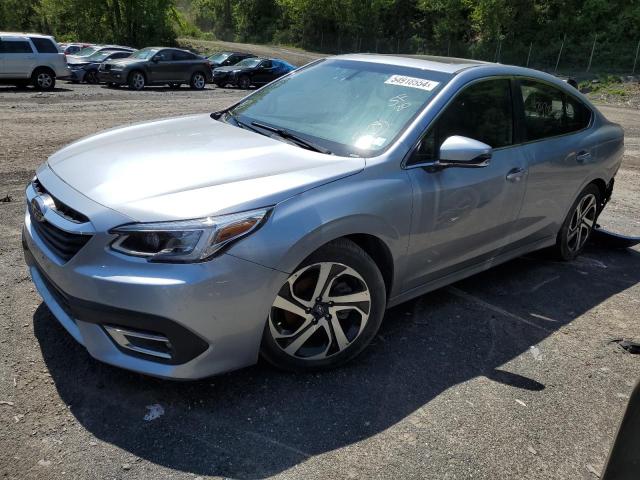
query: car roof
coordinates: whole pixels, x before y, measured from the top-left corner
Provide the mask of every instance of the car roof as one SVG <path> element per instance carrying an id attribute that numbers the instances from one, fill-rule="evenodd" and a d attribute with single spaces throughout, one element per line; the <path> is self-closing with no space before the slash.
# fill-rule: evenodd
<path id="1" fill-rule="evenodd" d="M 422 55 L 406 55 L 398 54 L 394 55 L 382 54 L 346 54 L 337 56 L 332 58 L 385 64 L 424 69 L 446 73 L 456 73 L 465 69 L 482 65 L 487 65 L 492 63 L 477 60 L 449 57 Z"/>
<path id="2" fill-rule="evenodd" d="M 34 33 L 30 33 L 10 32 L 0 32 L 0 37 L 6 36 L 7 37 L 29 37 L 44 38 L 53 39 L 53 36 L 49 35 L 40 34 Z"/>

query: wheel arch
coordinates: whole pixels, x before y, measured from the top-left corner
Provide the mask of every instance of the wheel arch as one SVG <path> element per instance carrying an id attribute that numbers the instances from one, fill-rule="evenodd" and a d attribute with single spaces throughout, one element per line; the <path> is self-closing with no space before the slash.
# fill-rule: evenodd
<path id="1" fill-rule="evenodd" d="M 55 70 L 52 66 L 46 65 L 39 65 L 32 69 L 30 76 L 28 78 L 32 78 L 35 73 L 41 70 L 46 70 L 50 72 L 54 78 L 58 78 L 57 77 Z"/>

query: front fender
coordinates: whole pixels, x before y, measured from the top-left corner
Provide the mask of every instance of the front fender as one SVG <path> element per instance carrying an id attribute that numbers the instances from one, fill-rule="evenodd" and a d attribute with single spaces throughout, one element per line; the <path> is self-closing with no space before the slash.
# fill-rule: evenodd
<path id="1" fill-rule="evenodd" d="M 412 189 L 405 171 L 399 169 L 385 177 L 375 177 L 367 171 L 318 187 L 290 198 L 278 204 L 268 222 L 259 231 L 238 243 L 229 250 L 230 254 L 291 274 L 303 260 L 326 243 L 341 237 L 356 234 L 368 234 L 382 241 L 390 252 L 394 265 L 394 287 L 400 284 L 397 280 L 402 273 L 408 245 L 411 220 L 412 200 Z"/>

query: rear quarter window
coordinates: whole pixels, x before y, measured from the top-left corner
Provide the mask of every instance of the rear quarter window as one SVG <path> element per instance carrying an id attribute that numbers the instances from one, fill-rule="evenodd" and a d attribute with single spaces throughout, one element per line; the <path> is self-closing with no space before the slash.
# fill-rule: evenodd
<path id="1" fill-rule="evenodd" d="M 39 53 L 58 53 L 58 50 L 55 44 L 51 40 L 46 38 L 30 37 L 31 40 L 34 45 Z"/>
<path id="2" fill-rule="evenodd" d="M 520 80 L 524 112 L 524 129 L 525 141 L 532 141 L 580 131 L 589 125 L 592 113 L 588 107 L 578 100 L 560 89 L 550 85 L 532 80 Z"/>

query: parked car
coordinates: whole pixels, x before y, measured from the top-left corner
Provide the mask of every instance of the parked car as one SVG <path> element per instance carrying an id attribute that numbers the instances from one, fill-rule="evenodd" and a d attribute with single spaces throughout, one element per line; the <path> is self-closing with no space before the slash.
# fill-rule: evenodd
<path id="1" fill-rule="evenodd" d="M 101 82 L 105 82 L 111 86 L 117 86 L 127 84 L 131 89 L 140 90 L 149 85 L 160 85 L 167 84 L 172 88 L 178 88 L 184 83 L 189 84 L 192 89 L 203 89 L 207 83 L 212 80 L 211 66 L 208 60 L 186 50 L 160 47 L 152 47 L 139 50 L 132 54 L 128 58 L 102 63 L 99 69 L 98 77 Z"/>
<path id="2" fill-rule="evenodd" d="M 53 37 L 49 36 L 36 34 L 4 33 L 0 32 L 0 83 L 14 84 L 18 86 L 25 86 L 30 83 L 38 90 L 50 90 L 55 87 L 56 79 L 66 77 L 70 74 L 64 54 L 59 52 L 58 47 Z"/>
<path id="3" fill-rule="evenodd" d="M 76 54 L 85 48 L 91 46 L 91 44 L 73 43 L 63 43 L 58 45 L 60 51 L 66 55 L 71 55 Z"/>
<path id="4" fill-rule="evenodd" d="M 98 69 L 101 64 L 108 61 L 129 57 L 134 50 L 124 51 L 126 50 L 102 50 L 85 57 L 79 57 L 69 60 L 68 63 L 71 70 L 71 82 L 83 82 L 94 84 L 99 82 L 98 75 Z"/>
<path id="5" fill-rule="evenodd" d="M 254 58 L 255 55 L 246 53 L 234 52 L 219 52 L 208 57 L 208 59 L 212 65 L 213 68 L 215 68 L 234 65 L 243 60 L 249 58 Z"/>
<path id="6" fill-rule="evenodd" d="M 253 85 L 259 86 L 264 85 L 296 69 L 296 67 L 282 60 L 276 59 L 268 59 L 255 57 L 243 60 L 232 66 L 215 68 L 213 72 L 214 77 L 213 82 L 220 87 L 230 84 L 246 90 Z"/>
<path id="7" fill-rule="evenodd" d="M 136 50 L 130 47 L 115 45 L 89 45 L 73 55 L 68 55 L 69 60 L 72 61 L 78 60 L 82 58 L 87 57 L 96 53 L 107 50 L 132 52 Z"/>
<path id="8" fill-rule="evenodd" d="M 470 60 L 376 55 L 347 55 L 316 61 L 267 86 L 220 112 L 157 121 L 108 131 L 67 146 L 47 159 L 28 188 L 23 237 L 25 256 L 34 284 L 57 319 L 95 358 L 120 367 L 160 377 L 194 379 L 250 365 L 261 356 L 280 368 L 303 371 L 335 367 L 355 358 L 374 338 L 387 308 L 532 251 L 549 246 L 561 260 L 571 260 L 580 254 L 612 192 L 614 178 L 623 157 L 623 129 L 605 118 L 581 93 L 553 76 L 530 69 Z"/>

